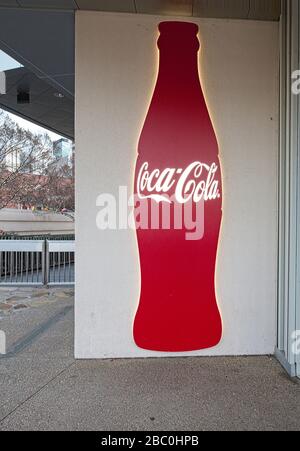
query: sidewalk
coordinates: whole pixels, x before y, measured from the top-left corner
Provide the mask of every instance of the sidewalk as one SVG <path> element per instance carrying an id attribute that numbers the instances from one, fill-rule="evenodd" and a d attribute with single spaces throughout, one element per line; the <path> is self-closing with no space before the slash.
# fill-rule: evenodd
<path id="1" fill-rule="evenodd" d="M 0 430 L 172 430 L 300 430 L 300 381 L 290 380 L 275 359 L 270 357 L 228 358 L 205 358 L 91 361 L 75 361 L 73 357 L 73 291 L 69 289 L 7 289 L 0 288 L 0 329 L 7 333 L 7 356 L 0 356 Z"/>

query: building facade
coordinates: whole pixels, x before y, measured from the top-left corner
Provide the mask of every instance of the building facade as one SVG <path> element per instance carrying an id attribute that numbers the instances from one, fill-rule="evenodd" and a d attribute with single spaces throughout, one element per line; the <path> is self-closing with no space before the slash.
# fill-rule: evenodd
<path id="1" fill-rule="evenodd" d="M 3 50 L 13 49 L 24 57 L 25 70 L 33 71 L 32 86 L 40 85 L 48 76 L 51 109 L 44 110 L 43 120 L 51 129 L 60 130 L 68 139 L 72 130 L 68 122 L 69 106 L 75 103 L 76 178 L 76 295 L 75 354 L 77 358 L 99 358 L 275 354 L 292 376 L 300 374 L 298 339 L 300 335 L 299 211 L 299 78 L 299 0 L 191 1 L 121 1 L 108 8 L 101 2 L 89 6 L 83 2 L 70 2 L 63 12 L 53 11 L 49 3 L 47 11 L 4 10 L 1 42 L 8 33 L 5 22 L 14 15 L 17 22 L 25 19 L 41 37 L 56 24 L 57 32 L 51 45 L 57 49 L 56 58 L 44 60 L 45 48 L 34 54 L 28 50 L 34 39 L 34 33 L 28 33 L 16 42 L 12 36 L 10 46 L 2 45 Z M 133 324 L 139 301 L 143 271 L 136 233 L 125 217 L 121 202 L 133 192 L 139 141 L 158 77 L 160 59 L 157 45 L 160 22 L 174 22 L 194 23 L 199 29 L 199 76 L 209 113 L 218 142 L 223 179 L 223 219 L 217 256 L 215 285 L 223 326 L 222 341 L 213 348 L 174 353 L 141 349 L 134 340 Z M 116 204 L 115 227 L 104 229 L 100 227 L 104 193 Z M 39 105 L 34 105 L 34 97 L 28 115 L 36 122 Z M 63 158 L 63 141 L 57 145 L 57 153 Z M 8 109 L 13 107 L 6 98 L 1 104 Z M 171 53 L 175 54 L 180 40 L 176 40 Z M 154 257 L 147 265 L 157 265 Z M 7 73 L 8 89 L 12 75 Z M 44 18 L 42 30 L 39 24 L 40 17 Z"/>

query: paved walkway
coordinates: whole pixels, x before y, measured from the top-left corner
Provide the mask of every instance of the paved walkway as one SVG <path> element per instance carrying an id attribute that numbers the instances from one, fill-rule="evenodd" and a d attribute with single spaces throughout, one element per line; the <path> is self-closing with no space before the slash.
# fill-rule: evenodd
<path id="1" fill-rule="evenodd" d="M 229 358 L 205 358 L 90 361 L 73 361 L 73 292 L 69 289 L 16 289 L 8 290 L 0 288 L 0 328 L 7 333 L 7 356 L 0 356 L 0 430 L 172 430 L 300 430 L 300 383 L 289 379 L 275 359 L 269 357 Z"/>

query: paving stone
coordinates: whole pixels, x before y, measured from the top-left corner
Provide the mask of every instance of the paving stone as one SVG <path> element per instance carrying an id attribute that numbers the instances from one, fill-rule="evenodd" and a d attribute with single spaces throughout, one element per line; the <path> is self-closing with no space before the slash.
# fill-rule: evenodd
<path id="1" fill-rule="evenodd" d="M 20 296 L 15 296 L 7 298 L 8 301 L 11 302 L 23 302 L 28 299 L 26 298 L 28 297 Z"/>
<path id="2" fill-rule="evenodd" d="M 35 291 L 39 289 L 39 288 L 32 287 L 28 287 L 24 286 L 25 287 L 19 287 L 14 289 L 19 292 L 20 292 L 20 291 L 28 293 L 28 291 L 34 293 Z"/>
<path id="3" fill-rule="evenodd" d="M 30 296 L 31 298 L 35 298 L 47 295 L 49 295 L 49 291 L 48 290 L 44 290 L 40 289 L 42 290 L 37 290 L 37 291 L 32 293 Z"/>
<path id="4" fill-rule="evenodd" d="M 47 289 L 46 288 L 30 287 L 16 287 L 12 288 L 9 288 L 4 291 L 0 292 L 0 313 L 2 318 L 15 314 L 13 313 L 27 309 L 40 309 L 44 306 L 67 301 L 68 300 L 74 298 L 74 288 L 61 288 L 55 287 Z"/>
<path id="5" fill-rule="evenodd" d="M 63 291 L 57 291 L 59 292 L 55 293 L 55 296 L 59 298 L 69 298 L 70 296 Z"/>
<path id="6" fill-rule="evenodd" d="M 23 291 L 18 291 L 15 295 L 19 297 L 27 298 L 31 296 L 31 292 L 27 291 L 25 291 L 21 290 Z"/>
<path id="7" fill-rule="evenodd" d="M 28 307 L 27 305 L 23 304 L 19 304 L 15 306 L 14 305 L 14 310 L 18 310 L 27 309 Z"/>
<path id="8" fill-rule="evenodd" d="M 0 305 L 0 310 L 5 311 L 10 310 L 12 307 L 13 306 L 8 304 L 2 303 Z"/>
<path id="9" fill-rule="evenodd" d="M 36 307 L 41 306 L 46 304 L 50 304 L 54 302 L 55 302 L 55 298 L 47 297 L 39 297 L 41 298 L 36 298 L 33 300 L 29 300 L 31 308 L 32 307 Z"/>

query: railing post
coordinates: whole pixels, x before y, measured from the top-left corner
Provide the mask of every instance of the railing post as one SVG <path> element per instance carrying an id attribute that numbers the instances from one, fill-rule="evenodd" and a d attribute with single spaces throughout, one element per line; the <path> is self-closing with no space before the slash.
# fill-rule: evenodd
<path id="1" fill-rule="evenodd" d="M 43 252 L 42 265 L 43 283 L 46 287 L 48 284 L 49 266 L 49 256 L 48 241 L 46 238 L 44 241 Z"/>

